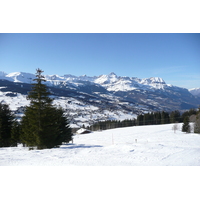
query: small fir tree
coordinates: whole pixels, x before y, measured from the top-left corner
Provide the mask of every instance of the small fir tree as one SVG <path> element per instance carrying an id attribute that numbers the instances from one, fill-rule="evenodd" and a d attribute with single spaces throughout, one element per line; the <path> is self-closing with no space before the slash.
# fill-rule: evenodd
<path id="1" fill-rule="evenodd" d="M 186 117 L 184 117 L 182 128 L 182 132 L 190 133 L 190 129 L 189 118 L 187 115 Z"/>

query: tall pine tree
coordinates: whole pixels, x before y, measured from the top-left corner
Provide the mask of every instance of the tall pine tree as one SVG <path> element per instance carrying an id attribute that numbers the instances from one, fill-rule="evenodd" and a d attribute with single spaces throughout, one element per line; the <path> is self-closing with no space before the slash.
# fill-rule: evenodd
<path id="1" fill-rule="evenodd" d="M 33 80 L 37 82 L 33 86 L 32 91 L 29 93 L 28 98 L 30 101 L 30 106 L 26 107 L 25 113 L 22 119 L 21 126 L 22 132 L 21 137 L 22 143 L 26 144 L 27 146 L 32 147 L 36 146 L 39 149 L 50 148 L 55 147 L 62 144 L 62 142 L 69 142 L 72 138 L 72 134 L 67 119 L 64 115 L 64 111 L 60 108 L 53 107 L 53 99 L 49 98 L 50 94 L 46 85 L 41 82 L 45 81 L 44 77 L 42 74 L 43 70 L 37 69 L 36 75 L 36 79 Z"/>

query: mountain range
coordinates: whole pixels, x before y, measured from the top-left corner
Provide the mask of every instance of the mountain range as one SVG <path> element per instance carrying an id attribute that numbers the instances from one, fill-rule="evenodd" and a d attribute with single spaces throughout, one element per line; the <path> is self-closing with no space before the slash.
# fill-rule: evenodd
<path id="1" fill-rule="evenodd" d="M 188 89 L 175 86 L 166 83 L 162 78 L 154 77 L 142 79 L 135 77 L 126 77 L 118 76 L 112 72 L 111 74 L 90 77 L 85 75 L 81 76 L 76 76 L 68 74 L 62 76 L 56 75 L 44 75 L 47 85 L 53 96 L 55 104 L 60 105 L 65 108 L 71 118 L 71 123 L 80 126 L 83 124 L 91 124 L 99 120 L 117 119 L 121 120 L 127 118 L 132 118 L 142 113 L 156 111 L 161 111 L 184 110 L 192 108 L 198 108 L 200 104 L 200 88 L 188 90 Z M 23 110 L 23 107 L 29 103 L 25 98 L 31 89 L 35 75 L 33 74 L 22 72 L 16 72 L 10 73 L 0 72 L 0 101 L 8 102 L 14 111 Z M 19 105 L 15 105 L 17 101 Z"/>

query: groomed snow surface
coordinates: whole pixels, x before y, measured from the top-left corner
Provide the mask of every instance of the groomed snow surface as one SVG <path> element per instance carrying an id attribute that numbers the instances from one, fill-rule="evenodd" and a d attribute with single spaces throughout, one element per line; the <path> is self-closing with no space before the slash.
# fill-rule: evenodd
<path id="1" fill-rule="evenodd" d="M 63 166 L 61 165 L 70 166 L 200 166 L 200 134 L 191 133 L 187 134 L 180 131 L 183 124 L 179 124 L 179 129 L 175 132 L 172 130 L 173 124 L 166 125 L 143 126 L 113 129 L 80 135 L 75 135 L 72 143 L 60 146 L 60 148 L 47 149 L 43 150 L 30 150 L 26 147 L 18 146 L 19 147 L 0 148 L 0 165 L 3 166 L 32 166 L 30 165 L 39 166 Z"/>

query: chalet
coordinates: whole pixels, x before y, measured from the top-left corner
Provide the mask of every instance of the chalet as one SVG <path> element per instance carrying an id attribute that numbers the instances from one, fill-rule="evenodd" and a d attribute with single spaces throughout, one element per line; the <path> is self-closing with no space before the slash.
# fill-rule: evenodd
<path id="1" fill-rule="evenodd" d="M 91 133 L 91 131 L 83 128 L 79 129 L 76 133 L 77 134 L 84 134 Z"/>

